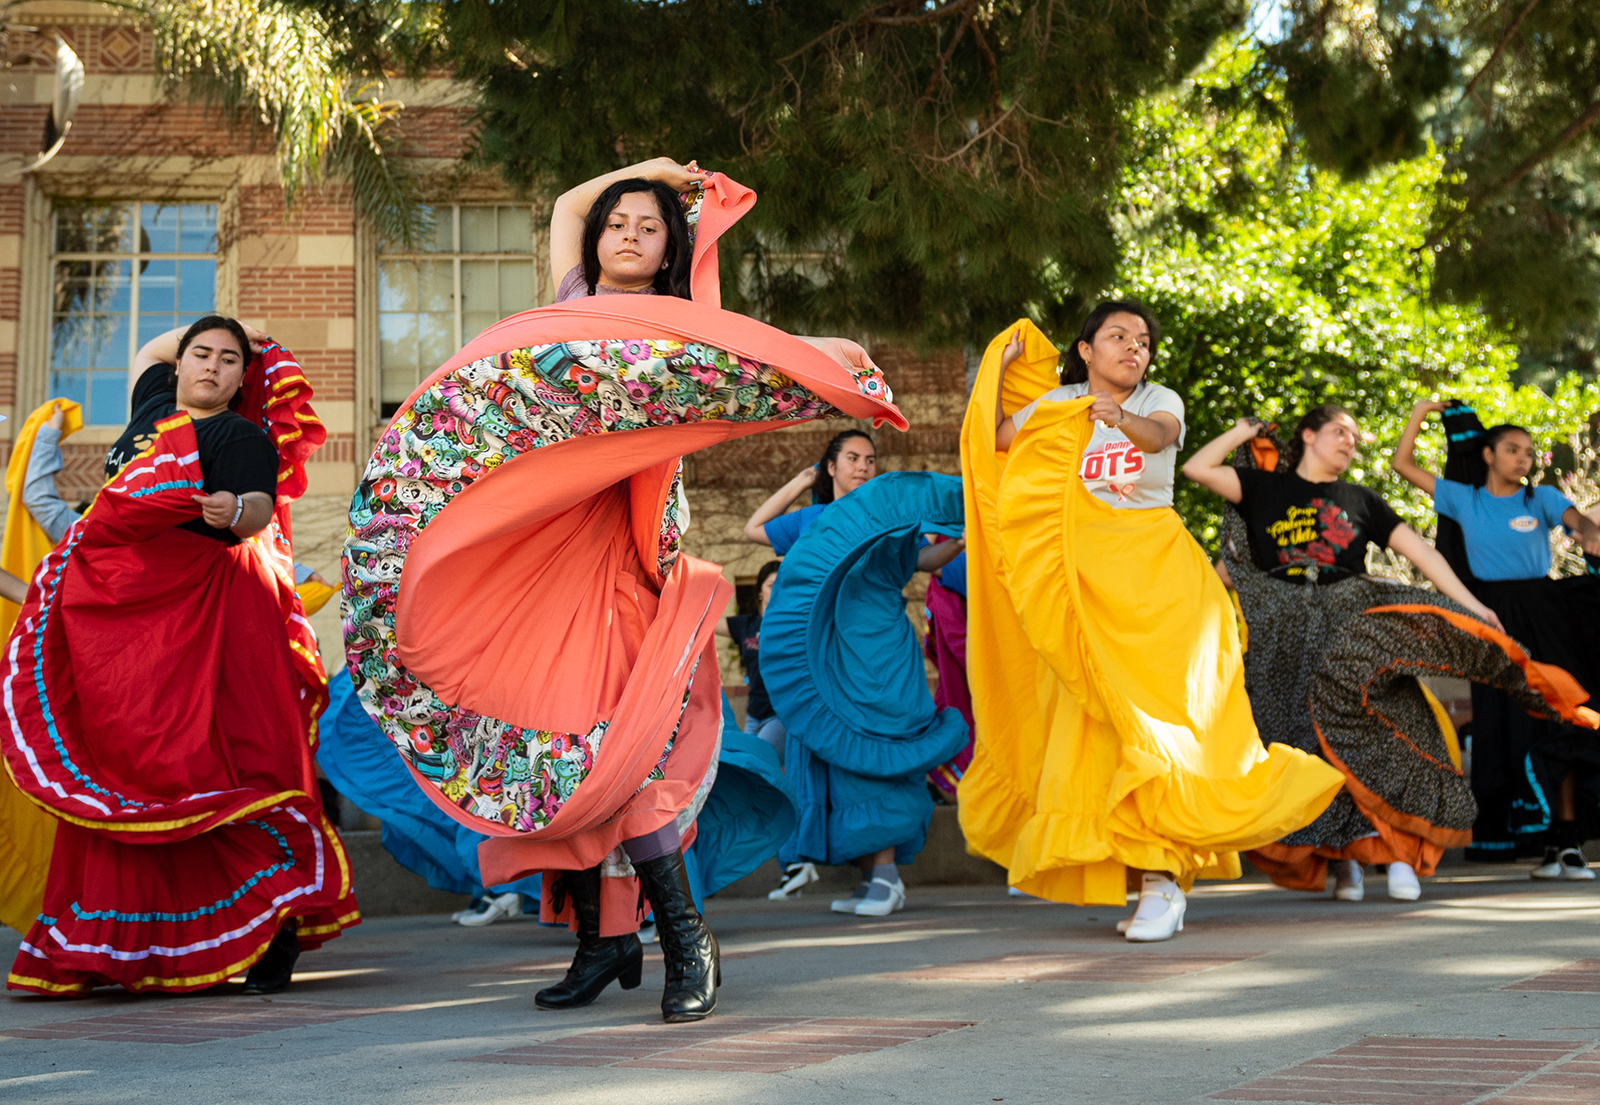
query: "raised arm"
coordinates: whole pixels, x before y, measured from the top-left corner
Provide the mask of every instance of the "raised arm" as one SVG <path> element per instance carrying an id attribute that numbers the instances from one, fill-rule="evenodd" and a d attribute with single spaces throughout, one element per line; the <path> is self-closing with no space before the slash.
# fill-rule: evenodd
<path id="1" fill-rule="evenodd" d="M 1434 493 L 1436 477 L 1415 463 L 1415 443 L 1421 428 L 1430 413 L 1445 410 L 1445 403 L 1433 401 L 1426 401 L 1415 404 L 1390 463 L 1393 470 L 1408 482 L 1429 495 Z"/>
<path id="2" fill-rule="evenodd" d="M 1230 503 L 1237 504 L 1242 500 L 1242 486 L 1236 470 L 1226 462 L 1227 456 L 1237 448 L 1256 437 L 1261 432 L 1261 425 L 1241 418 L 1232 429 L 1201 447 L 1185 463 L 1182 470 L 1186 477 L 1216 493 Z"/>
<path id="3" fill-rule="evenodd" d="M 955 559 L 966 548 L 965 537 L 936 544 L 929 544 L 918 551 L 917 571 L 931 572 L 941 568 Z"/>
<path id="4" fill-rule="evenodd" d="M 744 526 L 744 534 L 750 541 L 771 547 L 772 542 L 764 531 L 765 524 L 784 513 L 803 493 L 811 488 L 817 478 L 826 478 L 814 465 L 804 469 L 758 507 Z"/>
<path id="5" fill-rule="evenodd" d="M 557 198 L 552 209 L 549 238 L 549 253 L 553 282 L 558 283 L 574 267 L 582 262 L 582 238 L 585 220 L 593 203 L 608 186 L 619 181 L 637 178 L 660 181 L 680 192 L 685 192 L 708 175 L 698 169 L 693 161 L 684 167 L 668 157 L 659 157 L 596 177 L 567 191 Z"/>
<path id="6" fill-rule="evenodd" d="M 1406 524 L 1401 523 L 1391 533 L 1386 546 L 1410 560 L 1435 587 L 1440 593 L 1454 600 L 1501 632 L 1506 632 L 1497 615 L 1473 596 L 1439 552 Z"/>
<path id="7" fill-rule="evenodd" d="M 157 364 L 176 364 L 178 357 L 178 345 L 187 327 L 178 327 L 158 335 L 147 342 L 137 351 L 129 370 L 128 394 L 132 396 L 134 387 L 147 369 Z M 261 342 L 271 340 L 266 333 L 240 322 L 250 344 L 250 349 L 246 351 L 247 357 L 260 353 Z"/>
<path id="8" fill-rule="evenodd" d="M 995 409 L 996 415 L 996 440 L 995 447 L 997 451 L 1008 451 L 1017 431 L 1012 414 L 1004 411 L 1003 402 L 1005 375 L 1008 368 L 1021 354 L 1024 347 L 1022 333 L 1020 327 L 1002 352 L 999 372 L 997 376 Z"/>

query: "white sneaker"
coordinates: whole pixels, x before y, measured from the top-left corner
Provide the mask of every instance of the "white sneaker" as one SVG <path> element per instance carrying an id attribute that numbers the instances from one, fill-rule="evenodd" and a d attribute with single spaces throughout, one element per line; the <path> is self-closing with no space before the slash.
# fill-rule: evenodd
<path id="1" fill-rule="evenodd" d="M 468 927 L 481 927 L 503 920 L 512 920 L 522 916 L 521 897 L 518 892 L 513 891 L 496 896 L 488 897 L 482 910 L 468 913 L 457 920 L 458 924 Z"/>
<path id="2" fill-rule="evenodd" d="M 790 864 L 784 871 L 784 880 L 778 888 L 770 892 L 768 896 L 769 900 L 782 900 L 797 896 L 801 888 L 821 878 L 814 863 Z"/>
<path id="3" fill-rule="evenodd" d="M 1561 851 L 1559 855 L 1560 877 L 1564 880 L 1577 881 L 1594 880 L 1597 874 L 1590 868 L 1586 859 L 1578 848 L 1569 848 Z"/>
<path id="4" fill-rule="evenodd" d="M 1335 900 L 1357 902 L 1364 899 L 1364 873 L 1360 863 L 1352 861 L 1334 861 L 1335 888 L 1333 896 Z"/>
<path id="5" fill-rule="evenodd" d="M 1560 861 L 1560 851 L 1554 847 L 1547 847 L 1542 863 L 1530 871 L 1530 878 L 1538 880 L 1554 880 L 1562 878 L 1562 865 Z"/>
<path id="6" fill-rule="evenodd" d="M 892 883 L 883 878 L 873 878 L 871 885 L 882 885 L 888 888 L 889 896 L 883 900 L 864 897 L 855 905 L 854 912 L 857 916 L 883 917 L 904 908 L 906 897 L 903 881 L 899 879 Z"/>
<path id="7" fill-rule="evenodd" d="M 1158 874 L 1146 873 L 1143 877 L 1138 906 L 1125 932 L 1125 938 L 1131 942 L 1155 942 L 1169 939 L 1183 928 L 1183 919 L 1186 908 L 1186 896 L 1174 881 Z"/>
<path id="8" fill-rule="evenodd" d="M 829 908 L 836 913 L 854 914 L 859 903 L 864 900 L 867 890 L 870 885 L 868 881 L 864 881 L 852 892 L 851 897 L 833 900 Z"/>
<path id="9" fill-rule="evenodd" d="M 1421 885 L 1413 868 L 1405 863 L 1393 862 L 1388 865 L 1388 895 L 1393 899 L 1405 901 L 1414 901 L 1421 897 Z"/>

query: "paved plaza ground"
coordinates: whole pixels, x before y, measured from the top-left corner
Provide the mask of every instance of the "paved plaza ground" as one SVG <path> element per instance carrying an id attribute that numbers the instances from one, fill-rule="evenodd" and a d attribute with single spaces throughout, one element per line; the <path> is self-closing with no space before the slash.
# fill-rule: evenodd
<path id="1" fill-rule="evenodd" d="M 1119 911 L 1008 898 L 1001 887 L 914 890 L 906 911 L 881 922 L 829 914 L 825 894 L 786 902 L 714 898 L 708 911 L 725 953 L 719 1015 L 695 1027 L 659 1023 L 661 968 L 654 948 L 640 990 L 609 990 L 591 1008 L 563 1013 L 537 1011 L 532 992 L 561 975 L 573 946 L 566 932 L 522 921 L 469 931 L 440 916 L 375 918 L 302 960 L 294 987 L 278 997 L 134 997 L 107 990 L 83 1001 L 0 997 L 0 1100 L 54 1103 L 432 1103 L 571 1102 L 586 1105 L 667 1105 L 671 1103 L 1092 1102 L 1108 1105 L 1229 1101 L 1442 1105 L 1600 1102 L 1600 885 L 1530 883 L 1523 868 L 1445 867 L 1415 904 L 1389 901 L 1382 876 L 1369 876 L 1367 902 L 1342 904 L 1253 882 L 1202 885 L 1192 897 L 1186 932 L 1167 944 L 1130 946 L 1111 931 Z M 9 962 L 18 940 L 8 932 L 0 947 Z"/>

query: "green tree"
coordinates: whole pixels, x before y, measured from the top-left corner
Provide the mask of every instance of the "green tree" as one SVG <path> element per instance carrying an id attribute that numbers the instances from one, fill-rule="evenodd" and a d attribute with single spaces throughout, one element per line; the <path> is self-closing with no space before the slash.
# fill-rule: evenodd
<path id="1" fill-rule="evenodd" d="M 1423 248 L 1438 205 L 1449 200 L 1445 157 L 1433 150 L 1376 168 L 1354 181 L 1312 164 L 1305 137 L 1291 124 L 1285 82 L 1263 78 L 1258 50 L 1245 41 L 1220 46 L 1210 64 L 1174 93 L 1148 98 L 1130 120 L 1131 147 L 1121 186 L 1118 223 L 1124 255 L 1116 291 L 1141 296 L 1155 309 L 1168 334 L 1151 375 L 1184 395 L 1188 413 L 1187 454 L 1246 414 L 1291 424 L 1306 408 L 1328 400 L 1346 404 L 1372 437 L 1350 475 L 1387 495 L 1424 532 L 1432 530 L 1432 510 L 1384 464 L 1414 401 L 1452 395 L 1472 401 L 1487 422 L 1520 422 L 1546 443 L 1565 442 L 1600 405 L 1600 387 L 1575 375 L 1562 376 L 1548 392 L 1514 383 L 1519 349 L 1507 330 L 1473 307 L 1434 301 L 1435 255 Z M 1192 531 L 1207 543 L 1216 539 L 1219 501 L 1181 480 L 1177 503 Z M 1421 444 L 1425 460 L 1442 467 L 1443 438 L 1435 429 Z"/>

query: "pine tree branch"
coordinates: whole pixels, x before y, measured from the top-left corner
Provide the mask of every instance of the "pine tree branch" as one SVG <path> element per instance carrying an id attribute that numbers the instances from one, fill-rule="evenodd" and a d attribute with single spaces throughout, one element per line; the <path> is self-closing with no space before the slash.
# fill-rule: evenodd
<path id="1" fill-rule="evenodd" d="M 1468 83 L 1461 96 L 1462 101 L 1471 97 L 1478 84 L 1495 66 L 1513 38 L 1540 0 L 1529 0 L 1503 34 L 1490 57 Z"/>
<path id="2" fill-rule="evenodd" d="M 966 15 L 958 27 L 949 45 L 940 55 L 923 93 L 917 102 L 914 111 L 919 111 L 931 101 L 940 79 L 944 74 L 956 48 L 962 40 L 967 29 L 971 23 L 970 15 Z"/>

